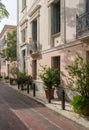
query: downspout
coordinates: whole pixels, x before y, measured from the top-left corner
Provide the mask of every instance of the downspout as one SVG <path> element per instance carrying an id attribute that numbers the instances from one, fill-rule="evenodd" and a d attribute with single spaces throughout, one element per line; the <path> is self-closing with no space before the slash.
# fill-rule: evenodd
<path id="1" fill-rule="evenodd" d="M 19 69 L 19 36 L 18 38 L 19 30 L 19 0 L 17 0 L 17 66 Z"/>
<path id="2" fill-rule="evenodd" d="M 64 1 L 64 44 L 66 44 L 66 4 L 65 0 Z"/>

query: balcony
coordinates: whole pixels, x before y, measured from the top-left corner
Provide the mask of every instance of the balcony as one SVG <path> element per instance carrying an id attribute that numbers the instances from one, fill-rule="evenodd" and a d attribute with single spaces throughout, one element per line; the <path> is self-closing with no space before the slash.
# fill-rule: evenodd
<path id="1" fill-rule="evenodd" d="M 88 42 L 89 40 L 89 12 L 86 12 L 76 17 L 76 36 L 77 38 L 83 40 L 81 41 Z"/>
<path id="2" fill-rule="evenodd" d="M 32 42 L 30 45 L 29 50 L 30 54 L 32 57 L 37 56 L 39 56 L 41 49 L 41 45 L 40 44 L 36 42 Z"/>

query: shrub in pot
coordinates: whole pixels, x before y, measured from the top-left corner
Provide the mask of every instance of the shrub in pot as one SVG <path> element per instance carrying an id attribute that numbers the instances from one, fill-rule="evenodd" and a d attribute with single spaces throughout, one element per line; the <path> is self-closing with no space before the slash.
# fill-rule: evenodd
<path id="1" fill-rule="evenodd" d="M 9 76 L 7 76 L 4 78 L 7 83 L 9 83 Z"/>
<path id="2" fill-rule="evenodd" d="M 1 81 L 2 77 L 0 74 L 0 79 Z"/>
<path id="3" fill-rule="evenodd" d="M 41 66 L 41 71 L 39 75 L 42 80 L 45 87 L 44 86 L 45 90 L 47 99 L 48 97 L 48 89 L 50 89 L 50 94 L 53 94 L 53 95 L 50 95 L 51 99 L 55 98 L 54 97 L 54 89 L 55 87 L 59 86 L 60 80 L 59 81 L 60 75 L 59 70 L 51 67 L 47 67 L 45 64 L 45 66 Z M 51 93 L 51 91 L 52 91 L 52 92 Z"/>
<path id="4" fill-rule="evenodd" d="M 27 75 L 26 78 L 26 84 L 31 85 L 32 85 L 33 80 L 31 75 Z"/>
<path id="5" fill-rule="evenodd" d="M 81 114 L 84 115 L 89 116 L 89 98 L 84 97 L 80 95 L 75 95 L 77 96 L 74 96 L 72 101 L 71 104 L 72 105 L 75 112 L 81 115 Z"/>
<path id="6" fill-rule="evenodd" d="M 27 78 L 26 77 L 26 73 L 22 72 L 19 72 L 17 76 L 17 79 L 16 80 L 18 85 L 18 89 L 19 89 L 20 85 L 22 90 L 23 90 L 23 86 L 26 82 Z"/>
<path id="7" fill-rule="evenodd" d="M 75 111 L 84 115 L 87 115 L 89 112 L 88 113 L 89 109 L 87 112 L 87 108 L 89 108 L 89 61 L 85 62 L 87 63 L 84 62 L 82 57 L 79 56 L 81 55 L 78 55 L 74 62 L 73 61 L 72 65 L 68 65 L 66 68 L 68 72 L 69 76 L 68 81 L 68 87 L 78 92 L 79 94 L 79 95 L 74 97 L 73 100 L 72 104 Z"/>
<path id="8" fill-rule="evenodd" d="M 17 83 L 17 79 L 15 78 L 11 78 L 10 76 L 10 83 L 11 85 L 15 85 Z"/>

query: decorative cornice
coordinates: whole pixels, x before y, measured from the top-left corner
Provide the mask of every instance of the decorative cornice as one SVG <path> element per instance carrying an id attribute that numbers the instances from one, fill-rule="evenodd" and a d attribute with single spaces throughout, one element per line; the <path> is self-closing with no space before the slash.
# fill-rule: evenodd
<path id="1" fill-rule="evenodd" d="M 62 49 L 74 46 L 78 45 L 82 43 L 80 40 L 75 40 L 75 41 L 64 44 L 60 45 L 56 47 L 44 50 L 41 52 L 42 54 L 49 53 L 55 51 L 62 50 Z"/>
<path id="2" fill-rule="evenodd" d="M 29 12 L 30 12 L 29 14 L 30 18 L 35 12 L 41 8 L 41 5 L 37 5 L 35 8 L 31 8 Z"/>
<path id="3" fill-rule="evenodd" d="M 23 19 L 25 20 L 21 20 L 20 25 L 21 26 L 29 20 L 27 19 Z"/>

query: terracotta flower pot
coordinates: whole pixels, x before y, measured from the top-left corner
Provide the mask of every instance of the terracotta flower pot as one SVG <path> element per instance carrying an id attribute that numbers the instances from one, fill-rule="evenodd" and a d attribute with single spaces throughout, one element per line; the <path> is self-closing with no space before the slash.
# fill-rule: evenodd
<path id="1" fill-rule="evenodd" d="M 54 92 L 55 88 L 51 88 L 50 91 L 50 98 L 53 99 L 54 99 Z M 48 99 L 48 89 L 45 89 L 46 98 Z"/>

